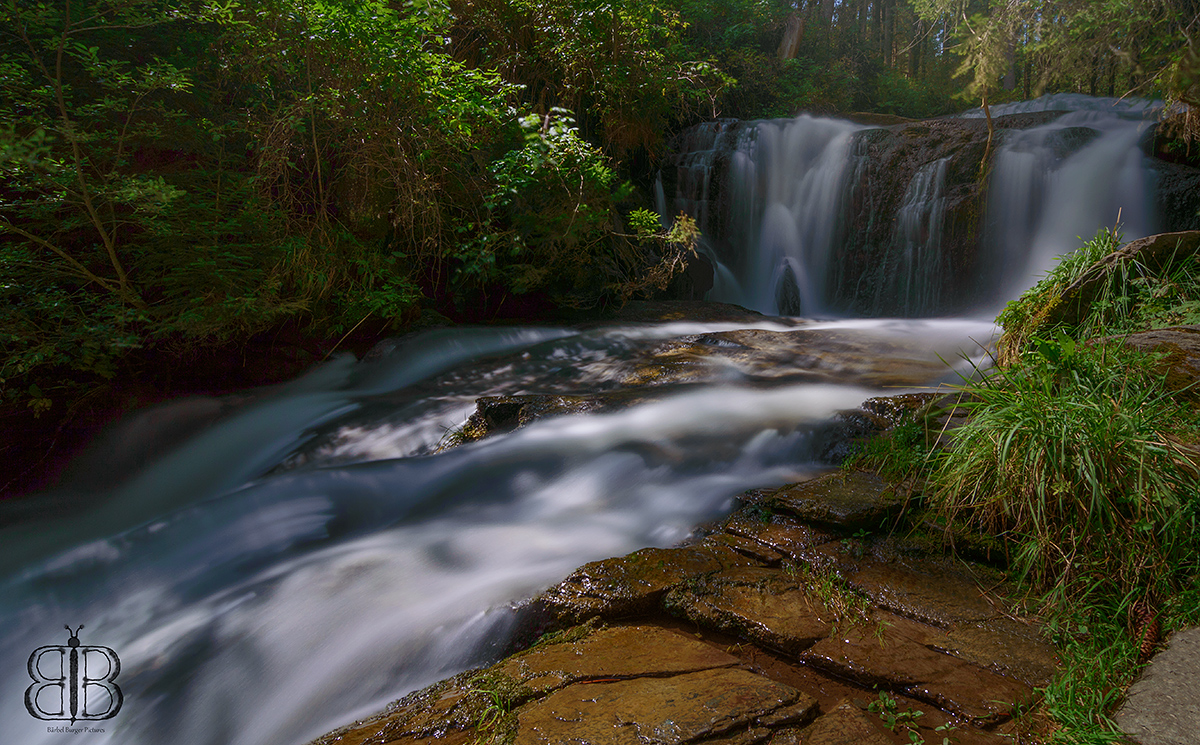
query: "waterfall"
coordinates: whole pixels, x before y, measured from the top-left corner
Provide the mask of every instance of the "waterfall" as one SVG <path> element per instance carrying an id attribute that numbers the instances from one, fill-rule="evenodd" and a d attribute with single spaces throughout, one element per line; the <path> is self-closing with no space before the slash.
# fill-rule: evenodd
<path id="1" fill-rule="evenodd" d="M 1154 232 L 1160 223 L 1151 176 L 1152 160 L 1141 149 L 1159 105 L 1153 102 L 1098 99 L 1069 94 L 991 108 L 998 129 L 984 189 L 978 175 L 988 133 L 979 110 L 958 117 L 875 129 L 805 114 L 795 119 L 706 125 L 706 137 L 680 137 L 660 176 L 662 207 L 695 215 L 705 233 L 702 250 L 714 266 L 715 282 L 707 298 L 744 305 L 767 313 L 925 316 L 977 310 L 988 314 L 1037 280 L 1058 257 L 1118 221 L 1129 240 Z"/>
<path id="2" fill-rule="evenodd" d="M 845 197 L 847 175 L 852 171 L 849 156 L 852 134 L 862 128 L 847 122 L 802 115 L 793 120 L 762 121 L 743 125 L 726 121 L 715 131 L 710 124 L 689 142 L 693 147 L 681 161 L 671 215 L 681 211 L 696 217 L 705 237 L 700 248 L 715 268 L 714 286 L 709 299 L 737 304 L 772 315 L 799 315 L 823 310 L 823 281 Z M 735 147 L 725 169 L 718 170 L 724 147 Z M 719 205 L 722 211 L 714 216 L 713 205 Z"/>
<path id="3" fill-rule="evenodd" d="M 946 209 L 944 190 L 948 158 L 942 158 L 919 169 L 907 187 L 897 214 L 895 244 L 901 249 L 898 253 L 899 269 L 897 273 L 901 287 L 901 296 L 904 300 L 902 315 L 909 316 L 918 315 L 922 309 L 937 308 L 943 283 L 929 279 L 940 279 L 938 270 L 943 223 Z"/>
<path id="4" fill-rule="evenodd" d="M 81 643 L 110 646 L 120 657 L 124 709 L 71 739 L 77 745 L 298 745 L 422 686 L 501 655 L 532 616 L 527 600 L 585 562 L 684 540 L 698 524 L 726 515 L 739 492 L 802 480 L 823 468 L 821 443 L 835 415 L 871 396 L 896 394 L 959 379 L 942 361 L 963 359 L 960 372 L 980 362 L 996 328 L 980 318 L 869 318 L 977 311 L 1045 269 L 1048 259 L 1121 216 L 1128 236 L 1152 231 L 1157 221 L 1137 110 L 1050 112 L 1071 101 L 1055 99 L 998 117 L 998 138 L 986 195 L 977 181 L 987 128 L 974 116 L 877 129 L 810 115 L 790 120 L 707 123 L 681 135 L 655 189 L 663 216 L 683 211 L 696 217 L 716 276 L 711 296 L 773 314 L 855 315 L 814 321 L 737 314 L 734 320 L 589 324 L 581 328 L 455 329 L 411 335 L 359 361 L 343 356 L 256 398 L 110 489 L 79 480 L 18 509 L 0 508 L 0 740 L 31 745 L 63 741 L 23 706 L 31 651 L 65 642 L 64 624 L 83 625 Z M 479 397 L 530 394 L 616 401 L 611 408 L 543 419 L 450 450 L 440 448 L 446 433 L 462 425 Z M 39 501 L 77 508 L 69 514 L 34 519 Z"/>
<path id="5" fill-rule="evenodd" d="M 1119 227 L 1127 240 L 1143 237 L 1157 231 L 1153 194 L 1148 187 L 1149 160 L 1139 146 L 1149 124 L 1140 115 L 1157 110 L 1147 102 L 1126 102 L 1073 95 L 1048 96 L 1045 101 L 1014 104 L 1011 109 L 996 106 L 996 115 L 1078 107 L 1053 121 L 1024 130 L 1011 131 L 997 151 L 990 181 L 984 242 L 993 266 L 998 267 L 994 286 L 999 298 L 1013 298 L 1052 267 L 1057 257 L 1072 251 L 1103 227 Z"/>

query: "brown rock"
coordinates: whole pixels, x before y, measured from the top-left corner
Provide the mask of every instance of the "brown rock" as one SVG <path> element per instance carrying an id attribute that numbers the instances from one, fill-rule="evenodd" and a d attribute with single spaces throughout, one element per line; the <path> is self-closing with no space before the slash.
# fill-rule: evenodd
<path id="1" fill-rule="evenodd" d="M 742 512 L 730 519 L 724 526 L 726 532 L 753 540 L 793 559 L 799 559 L 812 548 L 835 539 L 833 534 L 810 526 L 793 523 L 788 524 L 751 519 Z"/>
<path id="2" fill-rule="evenodd" d="M 630 626 L 600 630 L 572 643 L 551 644 L 534 648 L 497 665 L 497 671 L 529 687 L 534 694 L 540 695 L 573 683 L 588 680 L 672 675 L 738 665 L 738 659 L 687 635 L 655 626 Z"/>
<path id="3" fill-rule="evenodd" d="M 857 708 L 848 702 L 842 702 L 831 712 L 818 718 L 811 726 L 797 733 L 780 733 L 771 741 L 771 745 L 789 745 L 794 742 L 798 745 L 890 745 L 892 741 L 884 734 L 879 725 Z"/>
<path id="4" fill-rule="evenodd" d="M 997 673 L 1013 678 L 1032 687 L 1045 687 L 1056 672 L 1058 662 L 1056 650 L 1031 627 L 1005 617 L 1001 617 L 978 623 L 953 625 L 946 634 L 944 643 L 934 647 Z"/>
<path id="5" fill-rule="evenodd" d="M 811 595 L 781 572 L 764 569 L 746 568 L 721 572 L 702 581 L 682 585 L 671 592 L 663 602 L 668 610 L 703 626 L 719 630 L 766 647 L 795 656 L 829 634 L 834 618 L 821 601 Z"/>
<path id="6" fill-rule="evenodd" d="M 577 570 L 561 583 L 547 591 L 542 597 L 548 609 L 565 622 L 574 624 L 595 616 L 610 618 L 630 617 L 652 611 L 667 591 L 684 580 L 720 570 L 726 567 L 750 564 L 751 560 L 729 548 L 708 545 L 667 549 L 647 548 L 622 557 L 589 563 Z"/>
<path id="7" fill-rule="evenodd" d="M 850 585 L 867 595 L 876 606 L 928 623 L 943 627 L 966 622 L 979 622 L 998 615 L 997 609 L 993 607 L 977 584 L 959 572 L 938 563 L 926 562 L 912 566 L 866 559 L 858 563 L 857 569 L 846 573 L 845 578 Z"/>
<path id="8" fill-rule="evenodd" d="M 1125 338 L 1125 344 L 1145 352 L 1157 352 L 1165 355 L 1160 364 L 1168 387 L 1174 391 L 1189 388 L 1192 395 L 1200 395 L 1200 389 L 1195 387 L 1200 378 L 1200 326 L 1190 325 L 1135 333 Z"/>
<path id="9" fill-rule="evenodd" d="M 835 472 L 807 481 L 783 487 L 770 496 L 770 504 L 795 515 L 802 520 L 836 525 L 846 528 L 876 527 L 903 504 L 888 483 L 872 472 L 856 470 L 848 472 Z"/>
<path id="10" fill-rule="evenodd" d="M 837 636 L 819 641 L 803 655 L 804 660 L 818 669 L 871 686 L 899 692 L 927 702 L 953 714 L 986 724 L 1003 720 L 1011 715 L 1011 703 L 1028 700 L 1032 693 L 1028 686 L 1014 680 L 999 676 L 964 660 L 936 651 L 933 647 L 945 643 L 945 634 L 940 630 L 891 614 L 881 613 L 871 620 L 878 625 L 848 627 Z"/>
<path id="11" fill-rule="evenodd" d="M 781 552 L 762 542 L 728 532 L 708 536 L 701 541 L 700 545 L 711 545 L 722 546 L 733 550 L 762 565 L 773 566 L 779 565 L 783 557 Z"/>
<path id="12" fill-rule="evenodd" d="M 797 720 L 815 711 L 817 702 L 798 690 L 741 669 L 718 669 L 660 678 L 642 678 L 606 683 L 572 685 L 522 709 L 518 715 L 517 745 L 539 745 L 543 743 L 682 744 L 716 736 L 738 734 L 738 730 L 754 730 L 758 719 L 803 702 Z M 745 742 L 761 741 L 768 734 L 763 730 Z"/>

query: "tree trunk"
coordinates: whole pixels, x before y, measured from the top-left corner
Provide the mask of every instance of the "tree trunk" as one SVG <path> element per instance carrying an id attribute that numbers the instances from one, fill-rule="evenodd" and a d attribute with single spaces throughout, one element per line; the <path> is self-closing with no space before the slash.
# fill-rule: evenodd
<path id="1" fill-rule="evenodd" d="M 804 31 L 804 20 L 799 12 L 792 12 L 786 19 L 783 37 L 778 49 L 778 57 L 782 60 L 795 59 Z"/>

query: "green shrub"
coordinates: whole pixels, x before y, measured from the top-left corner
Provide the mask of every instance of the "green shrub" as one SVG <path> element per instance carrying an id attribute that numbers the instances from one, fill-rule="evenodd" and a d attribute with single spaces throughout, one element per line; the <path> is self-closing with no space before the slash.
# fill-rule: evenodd
<path id="1" fill-rule="evenodd" d="M 1082 338 L 1127 334 L 1147 329 L 1200 322 L 1200 257 L 1193 254 L 1170 257 L 1163 269 L 1152 271 L 1134 258 L 1118 262 L 1103 276 L 1096 296 L 1079 321 L 1068 324 L 1062 320 L 1058 311 L 1065 291 L 1099 261 L 1122 246 L 1122 236 L 1118 229 L 1104 228 L 1077 250 L 1060 258 L 1058 264 L 1039 282 L 1005 307 L 996 320 L 1005 331 L 1000 341 L 1000 363 L 1007 364 L 1019 358 L 1028 340 L 1034 337 L 1050 337 L 1059 331 Z"/>
<path id="2" fill-rule="evenodd" d="M 977 383 L 967 384 L 971 421 L 955 432 L 952 446 L 939 460 L 932 475 L 937 500 L 950 519 L 963 519 L 985 533 L 995 533 L 1006 539 L 1015 566 L 1032 585 L 1069 593 L 1097 577 L 1122 594 L 1138 587 L 1165 595 L 1197 564 L 1196 526 L 1200 504 L 1200 452 L 1197 448 L 1197 412 L 1165 389 L 1151 358 L 1113 343 L 1080 344 L 1062 334 L 1054 341 L 1034 339 L 1019 363 L 995 369 Z"/>

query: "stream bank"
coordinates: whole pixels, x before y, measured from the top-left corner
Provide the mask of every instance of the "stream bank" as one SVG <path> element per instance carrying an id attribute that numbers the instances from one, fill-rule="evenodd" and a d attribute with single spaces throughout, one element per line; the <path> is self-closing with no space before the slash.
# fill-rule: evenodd
<path id="1" fill-rule="evenodd" d="M 869 471 L 837 471 L 781 489 L 745 493 L 736 513 L 674 549 L 649 549 L 586 565 L 532 601 L 526 613 L 562 630 L 486 669 L 467 672 L 405 697 L 378 714 L 319 738 L 313 745 L 439 742 L 812 744 L 913 742 L 909 733 L 928 742 L 999 743 L 1039 725 L 1023 716 L 1055 672 L 1055 652 L 1035 622 L 1004 598 L 1007 587 L 994 566 L 942 556 L 938 540 L 895 529 L 904 500 L 896 488 Z"/>
<path id="2" fill-rule="evenodd" d="M 585 565 L 522 607 L 527 630 L 551 631 L 530 647 L 483 669 L 463 673 L 397 700 L 383 711 L 316 739 L 314 745 L 412 743 L 434 740 L 469 743 L 804 743 L 808 745 L 1040 741 L 1057 726 L 1038 703 L 1063 662 L 1040 620 L 1027 614 L 1003 571 L 1004 548 L 985 536 L 949 533 L 922 511 L 922 489 L 907 480 L 892 484 L 872 471 L 843 468 L 794 484 L 742 493 L 732 516 L 700 529 L 674 548 L 650 548 Z M 1177 733 L 1191 731 L 1186 689 L 1195 666 L 1193 635 L 1178 635 L 1162 665 L 1154 662 L 1117 718 L 1145 743 L 1184 743 Z M 1200 232 L 1157 235 L 1131 242 L 1089 266 L 1037 315 L 1040 331 L 1075 327 L 1119 268 L 1137 262 L 1152 278 L 1169 261 L 1187 263 L 1200 245 Z M 908 415 L 928 430 L 951 434 L 966 419 L 956 399 L 932 392 L 872 399 L 835 417 L 833 441 L 885 433 Z M 1200 376 L 1200 325 L 1180 325 L 1125 333 L 1118 343 L 1150 354 L 1166 387 L 1188 401 Z M 480 399 L 475 417 L 480 438 L 528 425 L 542 416 L 574 413 L 572 406 L 556 409 L 540 398 Z M 791 332 L 731 332 L 702 338 L 719 356 L 744 354 L 770 362 L 783 337 L 800 342 L 804 328 Z M 1137 670 L 1160 649 L 1158 610 L 1139 620 L 1131 613 L 1128 635 L 1140 648 Z M 647 381 L 696 373 L 677 359 L 695 353 L 696 338 L 660 347 L 661 374 L 640 376 Z M 1079 338 L 1090 345 L 1113 340 Z"/>

